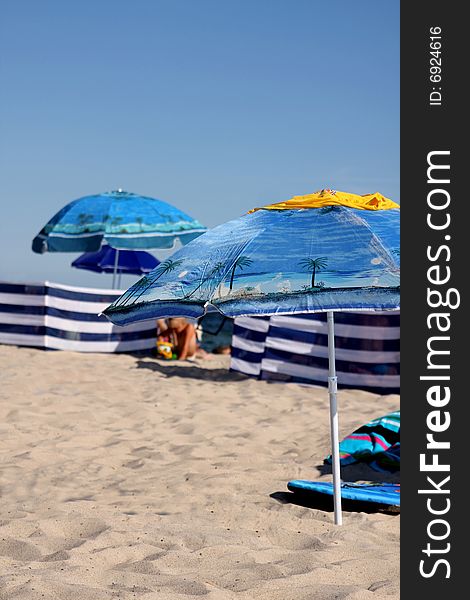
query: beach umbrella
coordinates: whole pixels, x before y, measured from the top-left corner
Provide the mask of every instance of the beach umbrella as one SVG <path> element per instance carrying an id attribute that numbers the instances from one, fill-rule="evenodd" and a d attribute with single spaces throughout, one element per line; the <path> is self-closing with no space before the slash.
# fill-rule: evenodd
<path id="1" fill-rule="evenodd" d="M 334 337 L 334 311 L 399 310 L 399 205 L 377 193 L 363 196 L 328 190 L 255 209 L 248 214 L 214 228 L 178 251 L 121 295 L 104 313 L 113 323 L 120 325 L 144 319 L 177 316 L 199 318 L 212 308 L 228 317 L 323 312 L 327 312 L 329 372 L 328 383 L 332 445 L 335 512 L 335 523 L 341 524 L 341 505 L 337 400 Z"/>
<path id="2" fill-rule="evenodd" d="M 98 251 L 104 242 L 117 249 L 144 250 L 173 248 L 177 240 L 184 245 L 198 236 L 206 230 L 199 222 L 173 206 L 160 200 L 120 190 L 80 198 L 69 203 L 49 220 L 32 242 L 32 248 L 35 253 L 54 252 L 89 252 Z"/>
<path id="3" fill-rule="evenodd" d="M 113 288 L 120 285 L 116 281 L 116 273 L 119 277 L 123 274 L 138 275 L 151 272 L 160 262 L 151 254 L 145 251 L 129 250 L 117 250 L 108 245 L 103 245 L 98 252 L 88 252 L 81 255 L 71 263 L 71 266 L 80 269 L 87 270 L 99 273 L 113 273 Z"/>

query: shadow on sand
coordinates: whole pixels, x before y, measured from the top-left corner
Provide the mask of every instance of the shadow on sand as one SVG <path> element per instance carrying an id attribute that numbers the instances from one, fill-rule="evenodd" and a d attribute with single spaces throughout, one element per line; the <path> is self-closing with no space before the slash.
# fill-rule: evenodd
<path id="1" fill-rule="evenodd" d="M 325 494 L 321 494 L 294 492 L 285 492 L 279 491 L 270 494 L 270 497 L 282 504 L 291 504 L 307 508 L 319 510 L 327 512 L 333 512 L 334 508 L 333 501 L 333 497 Z M 342 508 L 343 512 L 361 512 L 370 514 L 373 513 L 383 513 L 396 515 L 400 512 L 399 508 L 380 505 L 376 503 L 344 499 L 343 497 L 342 502 Z"/>
<path id="2" fill-rule="evenodd" d="M 137 360 L 137 368 L 150 370 L 158 373 L 168 378 L 173 377 L 178 377 L 219 382 L 230 382 L 245 381 L 249 379 L 247 376 L 231 371 L 227 368 L 209 367 L 200 366 L 196 363 L 191 363 L 172 365 L 163 365 L 156 361 L 141 360 Z"/>

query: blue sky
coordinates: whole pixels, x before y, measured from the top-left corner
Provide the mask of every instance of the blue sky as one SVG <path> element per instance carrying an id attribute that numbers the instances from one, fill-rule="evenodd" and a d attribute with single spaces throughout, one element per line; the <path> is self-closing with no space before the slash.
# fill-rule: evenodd
<path id="1" fill-rule="evenodd" d="M 69 268 L 76 254 L 32 254 L 31 239 L 54 213 L 68 202 L 82 196 L 119 188 L 168 201 L 210 227 L 237 217 L 253 207 L 328 187 L 359 193 L 379 191 L 399 203 L 399 1 L 295 0 L 84 0 L 70 3 L 57 0 L 3 0 L 0 6 L 0 167 L 1 185 L 0 279 L 15 281 L 50 281 L 107 288 L 111 278 Z M 124 278 L 125 288 L 135 279 Z"/>

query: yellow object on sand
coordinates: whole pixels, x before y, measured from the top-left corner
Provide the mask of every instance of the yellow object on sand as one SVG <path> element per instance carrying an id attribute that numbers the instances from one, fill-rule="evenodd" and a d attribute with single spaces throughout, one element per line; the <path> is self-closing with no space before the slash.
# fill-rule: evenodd
<path id="1" fill-rule="evenodd" d="M 166 359 L 171 359 L 173 356 L 173 345 L 171 342 L 163 341 L 157 341 L 157 354 L 162 357 Z"/>
<path id="2" fill-rule="evenodd" d="M 286 201 L 264 206 L 250 210 L 249 213 L 262 209 L 273 210 L 283 210 L 300 209 L 317 208 L 337 205 L 366 210 L 386 210 L 394 208 L 401 208 L 398 204 L 378 193 L 360 195 L 328 189 L 324 189 L 311 194 L 300 196 L 296 196 Z"/>

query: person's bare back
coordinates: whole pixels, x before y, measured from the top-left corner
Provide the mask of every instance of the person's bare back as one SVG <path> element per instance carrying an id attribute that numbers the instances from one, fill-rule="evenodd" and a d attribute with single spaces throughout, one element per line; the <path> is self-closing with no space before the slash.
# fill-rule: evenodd
<path id="1" fill-rule="evenodd" d="M 163 340 L 164 338 L 168 338 L 172 344 L 178 359 L 183 360 L 190 358 L 196 355 L 197 345 L 196 331 L 194 325 L 190 323 L 184 318 L 168 318 L 166 328 L 163 328 L 163 324 L 159 321 L 159 329 L 158 340 Z"/>

